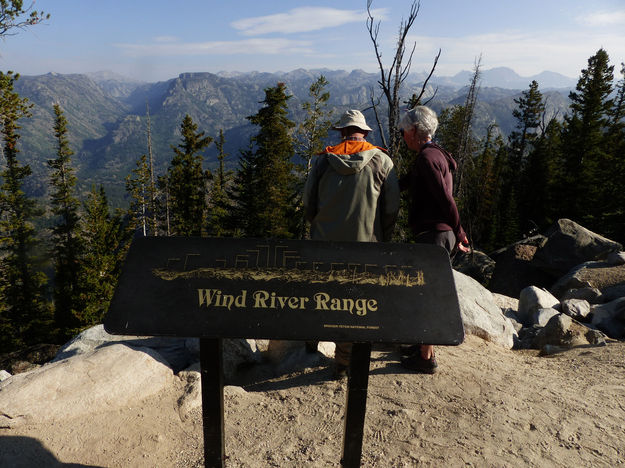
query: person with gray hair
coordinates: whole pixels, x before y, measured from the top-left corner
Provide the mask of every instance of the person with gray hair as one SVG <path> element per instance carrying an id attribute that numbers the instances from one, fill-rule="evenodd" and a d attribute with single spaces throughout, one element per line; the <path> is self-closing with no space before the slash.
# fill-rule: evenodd
<path id="1" fill-rule="evenodd" d="M 457 164 L 450 153 L 432 141 L 438 126 L 437 114 L 427 106 L 415 106 L 403 115 L 399 125 L 406 145 L 418 153 L 407 173 L 400 180 L 400 189 L 409 191 L 409 225 L 416 236 L 415 241 L 419 243 L 435 244 L 444 247 L 451 256 L 458 250 L 465 252 L 470 250 L 467 236 L 461 225 L 458 211 L 453 195 L 453 172 L 457 169 Z M 438 369 L 433 346 L 424 344 L 405 347 L 403 351 L 402 365 L 406 368 L 425 373 L 434 373 Z"/>

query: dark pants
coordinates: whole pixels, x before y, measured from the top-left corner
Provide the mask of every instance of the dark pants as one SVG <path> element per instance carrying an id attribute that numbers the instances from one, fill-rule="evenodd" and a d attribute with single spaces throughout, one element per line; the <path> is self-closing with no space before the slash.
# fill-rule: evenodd
<path id="1" fill-rule="evenodd" d="M 432 244 L 440 246 L 446 249 L 450 256 L 455 249 L 457 241 L 453 231 L 426 231 L 418 234 L 415 240 L 416 243 Z"/>

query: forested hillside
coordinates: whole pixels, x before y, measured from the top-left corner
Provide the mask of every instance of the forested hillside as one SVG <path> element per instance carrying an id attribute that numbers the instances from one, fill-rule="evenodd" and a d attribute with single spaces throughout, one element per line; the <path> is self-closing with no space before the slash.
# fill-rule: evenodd
<path id="1" fill-rule="evenodd" d="M 128 204 L 123 199 L 123 180 L 132 168 L 137 158 L 147 150 L 147 113 L 149 108 L 155 169 L 161 174 L 171 158 L 171 147 L 179 137 L 178 126 L 184 115 L 189 114 L 202 130 L 214 137 L 223 129 L 225 138 L 225 152 L 231 155 L 228 166 L 234 167 L 240 151 L 245 149 L 253 130 L 246 118 L 257 110 L 265 88 L 283 81 L 290 96 L 288 112 L 294 121 L 300 121 L 304 116 L 301 106 L 307 97 L 309 87 L 319 75 L 323 74 L 328 82 L 325 90 L 331 94 L 327 105 L 336 115 L 348 108 L 366 109 L 371 107 L 371 92 L 377 92 L 378 75 L 360 71 L 298 70 L 288 73 L 250 73 L 224 76 L 208 73 L 185 73 L 169 81 L 149 84 L 134 82 L 111 74 L 73 75 L 51 74 L 21 77 L 16 83 L 16 91 L 33 104 L 32 118 L 22 121 L 22 153 L 36 174 L 27 184 L 28 192 L 38 197 L 46 195 L 45 168 L 43 164 L 53 151 L 51 131 L 53 124 L 53 104 L 60 104 L 68 120 L 70 141 L 76 153 L 74 160 L 80 179 L 81 192 L 85 193 L 92 183 L 103 183 L 113 203 L 119 207 Z M 496 123 L 505 137 L 514 129 L 513 108 L 521 90 L 481 87 L 473 127 L 477 136 L 484 136 L 489 125 Z M 446 107 L 464 103 L 469 83 L 468 79 L 461 87 L 448 80 L 441 80 L 450 84 L 428 85 L 428 94 L 436 94 L 430 105 L 439 112 Z M 567 90 L 552 90 L 545 92 L 548 114 L 563 117 L 568 105 Z M 207 167 L 216 167 L 217 149 L 211 144 L 204 154 Z M 421 87 L 420 81 L 406 82 L 402 92 L 406 99 Z M 364 111 L 369 121 L 375 121 L 372 109 Z M 382 144 L 377 131 L 370 136 L 375 143 Z M 379 115 L 385 116 L 384 106 L 381 102 Z"/>

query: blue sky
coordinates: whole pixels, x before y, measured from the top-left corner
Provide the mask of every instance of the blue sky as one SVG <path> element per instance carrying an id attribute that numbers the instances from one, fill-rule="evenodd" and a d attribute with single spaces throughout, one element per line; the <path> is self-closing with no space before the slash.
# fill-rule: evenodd
<path id="1" fill-rule="evenodd" d="M 153 82 L 172 78 L 183 72 L 256 71 L 288 71 L 300 68 L 360 69 L 377 72 L 377 65 L 366 27 L 366 0 L 326 1 L 218 0 L 37 0 L 34 7 L 52 14 L 49 22 L 25 30 L 0 42 L 0 70 L 15 70 L 25 76 L 50 72 L 78 73 L 108 70 L 136 79 Z M 477 56 L 482 55 L 482 68 L 510 67 L 522 76 L 530 76 L 548 70 L 576 78 L 590 56 L 602 47 L 608 52 L 617 72 L 625 58 L 625 0 L 523 0 L 421 0 L 420 12 L 409 37 L 409 44 L 416 44 L 412 68 L 414 72 L 428 70 L 438 49 L 443 49 L 436 73 L 444 77 L 472 68 Z M 380 23 L 379 37 L 385 65 L 389 65 L 401 20 L 409 14 L 411 0 L 373 0 L 371 9 Z"/>

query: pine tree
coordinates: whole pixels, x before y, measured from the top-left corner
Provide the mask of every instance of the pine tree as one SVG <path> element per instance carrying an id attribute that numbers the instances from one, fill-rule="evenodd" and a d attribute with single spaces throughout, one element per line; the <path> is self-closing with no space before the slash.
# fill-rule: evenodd
<path id="1" fill-rule="evenodd" d="M 87 327 L 101 322 L 104 314 L 107 310 L 117 283 L 121 264 L 127 247 L 127 239 L 125 235 L 120 214 L 111 215 L 107 198 L 103 186 L 98 189 L 92 187 L 84 207 L 85 215 L 82 231 L 82 240 L 84 248 L 81 258 L 82 267 L 80 273 L 81 295 L 82 307 L 78 318 L 80 327 Z"/>
<path id="2" fill-rule="evenodd" d="M 200 236 L 205 223 L 207 202 L 207 191 L 206 187 L 207 177 L 202 167 L 203 158 L 200 152 L 211 143 L 212 137 L 204 136 L 204 132 L 197 132 L 198 127 L 189 115 L 185 115 L 181 125 L 182 142 L 176 147 L 171 146 L 175 153 L 167 173 L 172 234 L 180 236 Z"/>
<path id="3" fill-rule="evenodd" d="M 54 285 L 55 323 L 60 330 L 72 329 L 78 326 L 77 314 L 80 307 L 79 290 L 79 281 L 81 246 L 79 224 L 80 217 L 78 213 L 80 202 L 74 195 L 76 180 L 71 162 L 72 153 L 67 136 L 67 121 L 59 105 L 54 105 L 55 119 L 54 130 L 57 143 L 56 159 L 47 160 L 52 172 L 50 179 L 51 191 L 51 203 L 52 213 L 55 217 L 55 223 L 52 228 L 52 256 L 55 268 Z"/>
<path id="4" fill-rule="evenodd" d="M 45 299 L 46 278 L 39 268 L 40 264 L 34 253 L 38 245 L 33 220 L 43 213 L 32 198 L 27 197 L 22 188 L 26 178 L 32 173 L 30 166 L 21 164 L 18 160 L 18 142 L 20 138 L 18 120 L 29 115 L 29 104 L 14 91 L 14 83 L 19 75 L 0 73 L 0 130 L 3 144 L 2 148 L 6 166 L 0 174 L 3 181 L 0 188 L 0 256 L 3 273 L 1 290 L 3 294 L 4 307 L 0 308 L 4 316 L 0 322 L 9 328 L 13 335 L 0 337 L 0 347 L 33 343 L 46 334 L 51 321 L 51 310 Z"/>
<path id="5" fill-rule="evenodd" d="M 144 153 L 137 163 L 137 167 L 133 169 L 132 174 L 127 176 L 126 181 L 126 190 L 131 198 L 128 214 L 129 216 L 129 229 L 133 232 L 139 230 L 142 236 L 155 235 L 155 226 L 153 222 L 153 215 L 151 207 L 152 203 L 151 184 L 151 173 L 147 157 Z"/>
<path id="6" fill-rule="evenodd" d="M 536 193 L 545 189 L 546 175 L 543 171 L 546 163 L 537 159 L 538 154 L 532 152 L 539 135 L 539 128 L 545 108 L 542 95 L 538 88 L 537 81 L 531 81 L 528 90 L 524 91 L 520 97 L 514 100 L 518 107 L 513 110 L 513 116 L 517 121 L 516 130 L 509 135 L 510 145 L 509 169 L 507 173 L 507 179 L 503 183 L 514 187 L 518 197 L 520 211 L 519 215 L 521 230 L 526 231 L 534 221 L 531 213 L 534 208 L 531 203 Z M 531 161 L 529 160 L 531 152 Z"/>
<path id="7" fill-rule="evenodd" d="M 563 136 L 563 152 L 565 156 L 563 170 L 563 179 L 560 184 L 561 198 L 563 202 L 561 206 L 562 214 L 588 226 L 592 229 L 601 230 L 603 226 L 598 221 L 600 207 L 607 201 L 602 179 L 606 161 L 610 159 L 605 147 L 604 130 L 608 125 L 613 102 L 610 96 L 612 92 L 613 67 L 609 65 L 609 58 L 606 50 L 600 49 L 595 55 L 589 58 L 587 69 L 583 69 L 575 91 L 569 94 L 571 114 L 565 117 L 565 128 Z"/>
<path id="8" fill-rule="evenodd" d="M 251 140 L 254 147 L 247 169 L 251 171 L 251 185 L 243 188 L 249 194 L 243 194 L 243 198 L 256 197 L 248 223 L 246 235 L 253 237 L 291 238 L 296 229 L 293 221 L 295 217 L 292 209 L 295 187 L 295 180 L 292 172 L 293 166 L 291 159 L 294 152 L 290 131 L 295 124 L 287 118 L 288 113 L 286 87 L 282 82 L 275 87 L 265 89 L 265 98 L 261 103 L 265 105 L 254 115 L 248 117 L 249 121 L 259 127 L 259 131 Z"/>
<path id="9" fill-rule="evenodd" d="M 300 194 L 296 201 L 296 210 L 298 214 L 298 224 L 297 228 L 298 236 L 303 239 L 308 238 L 308 226 L 303 213 L 303 201 L 301 195 L 306 180 L 310 171 L 313 157 L 321 153 L 324 147 L 324 142 L 332 125 L 331 118 L 332 111 L 326 110 L 330 94 L 324 90 L 328 83 L 327 79 L 322 75 L 309 87 L 309 95 L 311 100 L 303 103 L 302 108 L 306 114 L 305 120 L 297 128 L 297 151 L 300 161 L 296 166 L 297 182 L 296 193 Z"/>
<path id="10" fill-rule="evenodd" d="M 524 226 L 526 230 L 533 225 L 537 229 L 541 230 L 552 224 L 560 215 L 555 208 L 558 203 L 559 196 L 556 181 L 560 178 L 559 174 L 562 163 L 562 154 L 561 141 L 562 125 L 557 119 L 552 118 L 540 135 L 534 142 L 532 151 L 528 155 L 526 165 L 523 176 L 525 189 L 524 193 L 522 210 L 525 222 Z"/>
<path id="11" fill-rule="evenodd" d="M 211 175 L 212 183 L 210 191 L 210 201 L 208 221 L 208 230 L 209 235 L 220 237 L 230 234 L 227 221 L 228 211 L 230 201 L 228 197 L 227 190 L 232 178 L 232 172 L 225 169 L 225 159 L 227 155 L 224 151 L 225 139 L 223 130 L 220 130 L 218 139 L 215 143 L 218 151 L 218 160 L 219 164 L 216 174 Z"/>
<path id="12" fill-rule="evenodd" d="M 235 237 L 244 237 L 248 235 L 256 229 L 255 220 L 256 214 L 261 208 L 263 201 L 256 195 L 257 185 L 255 156 L 250 143 L 250 147 L 246 150 L 241 151 L 238 163 L 238 168 L 235 174 L 232 185 L 226 189 L 230 202 L 226 219 L 226 225 L 229 232 Z"/>
<path id="13" fill-rule="evenodd" d="M 12 30 L 19 29 L 38 24 L 50 18 L 50 15 L 40 11 L 32 10 L 33 2 L 28 7 L 24 7 L 24 0 L 0 0 L 0 37 L 16 34 Z"/>

